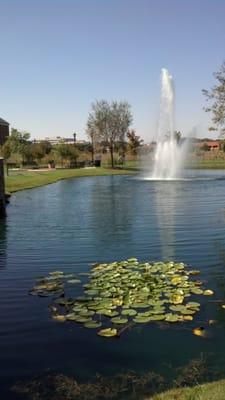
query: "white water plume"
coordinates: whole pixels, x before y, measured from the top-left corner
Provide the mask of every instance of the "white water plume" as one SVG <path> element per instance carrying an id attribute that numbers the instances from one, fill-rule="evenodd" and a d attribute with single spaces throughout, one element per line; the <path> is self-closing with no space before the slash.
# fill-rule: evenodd
<path id="1" fill-rule="evenodd" d="M 183 162 L 184 161 L 185 149 L 176 135 L 174 127 L 174 93 L 173 80 L 167 69 L 163 68 L 161 72 L 161 90 L 160 113 L 157 143 L 154 158 L 154 167 L 151 179 L 166 180 L 170 180 L 179 178 Z"/>

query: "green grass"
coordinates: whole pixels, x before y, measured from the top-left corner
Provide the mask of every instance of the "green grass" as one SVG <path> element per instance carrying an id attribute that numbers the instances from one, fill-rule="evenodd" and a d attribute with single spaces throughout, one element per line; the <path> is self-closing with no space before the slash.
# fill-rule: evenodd
<path id="1" fill-rule="evenodd" d="M 195 162 L 188 164 L 188 167 L 195 169 L 225 169 L 225 160 L 223 159 L 213 159 L 211 160 L 198 160 Z"/>
<path id="2" fill-rule="evenodd" d="M 156 396 L 146 398 L 145 400 L 225 400 L 225 380 L 221 380 L 216 382 L 195 386 L 191 388 L 182 388 L 170 390 L 161 394 L 155 395 Z"/>
<path id="3" fill-rule="evenodd" d="M 109 175 L 130 174 L 133 172 L 127 169 L 121 169 L 99 168 L 92 168 L 88 169 L 82 168 L 80 169 L 61 169 L 46 171 L 40 171 L 36 170 L 34 171 L 10 171 L 9 177 L 6 177 L 6 192 L 11 193 L 21 190 L 28 189 L 45 185 L 56 182 L 63 179 L 72 178 L 84 177 L 91 176 L 105 176 Z"/>

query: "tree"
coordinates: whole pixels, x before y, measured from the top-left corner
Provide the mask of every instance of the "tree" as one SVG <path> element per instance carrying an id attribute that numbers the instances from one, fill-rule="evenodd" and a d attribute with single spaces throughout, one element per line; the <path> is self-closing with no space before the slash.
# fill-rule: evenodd
<path id="1" fill-rule="evenodd" d="M 96 101 L 96 102 L 92 104 L 92 110 L 88 118 L 87 127 L 87 131 L 92 139 L 93 143 L 98 143 L 105 142 L 110 151 L 111 161 L 112 168 L 114 168 L 114 147 L 116 141 L 124 142 L 126 133 L 132 121 L 131 106 L 126 102 L 120 102 L 114 101 L 109 104 L 106 100 Z"/>
<path id="2" fill-rule="evenodd" d="M 10 147 L 10 143 L 7 139 L 6 142 L 4 144 L 1 148 L 1 154 L 4 159 L 4 160 L 6 167 L 6 171 L 8 177 L 8 166 L 7 162 L 10 157 L 12 153 L 11 146 Z"/>
<path id="3" fill-rule="evenodd" d="M 182 136 L 181 132 L 179 131 L 175 131 L 174 134 L 175 139 L 178 145 L 180 143 Z"/>
<path id="4" fill-rule="evenodd" d="M 205 143 L 201 146 L 201 150 L 206 151 L 210 151 L 210 148 L 207 143 Z"/>
<path id="5" fill-rule="evenodd" d="M 143 140 L 139 137 L 141 136 L 137 136 L 135 130 L 131 130 L 127 132 L 128 144 L 130 149 L 132 153 L 132 154 L 137 155 L 139 149 L 143 143 Z"/>
<path id="6" fill-rule="evenodd" d="M 86 132 L 91 141 L 91 152 L 92 164 L 94 164 L 95 144 L 95 136 L 98 136 L 94 133 L 96 133 L 96 130 L 94 116 L 91 114 L 90 113 L 88 118 Z"/>
<path id="7" fill-rule="evenodd" d="M 212 116 L 212 121 L 214 125 L 213 127 L 210 127 L 210 130 L 216 130 L 220 129 L 221 133 L 224 134 L 225 132 L 225 61 L 224 61 L 219 71 L 213 74 L 217 82 L 210 90 L 202 90 L 203 94 L 206 96 L 206 100 L 211 104 L 203 109 L 207 112 L 211 112 Z"/>
<path id="8" fill-rule="evenodd" d="M 1 149 L 1 152 L 3 156 L 6 160 L 13 154 L 19 154 L 22 159 L 22 163 L 26 158 L 26 156 L 29 151 L 28 147 L 30 146 L 29 137 L 30 139 L 30 134 L 27 132 L 21 132 L 16 129 L 12 128 L 11 133 L 11 135 L 9 136 L 4 144 Z"/>
<path id="9" fill-rule="evenodd" d="M 55 149 L 62 162 L 63 165 L 64 161 L 72 163 L 70 162 L 74 161 L 76 163 L 78 155 L 78 152 L 75 146 L 74 145 L 66 144 L 62 142 L 55 147 Z"/>

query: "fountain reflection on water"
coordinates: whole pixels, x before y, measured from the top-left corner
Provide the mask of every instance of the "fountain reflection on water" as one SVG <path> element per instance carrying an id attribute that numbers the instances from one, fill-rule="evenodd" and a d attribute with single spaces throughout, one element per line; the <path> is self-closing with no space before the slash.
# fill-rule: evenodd
<path id="1" fill-rule="evenodd" d="M 150 179 L 161 180 L 173 180 L 181 177 L 181 172 L 185 157 L 185 145 L 180 142 L 176 136 L 174 128 L 174 93 L 173 80 L 167 69 L 163 68 L 161 74 L 161 90 L 160 113 L 158 133 L 156 150 L 155 151 L 153 172 Z"/>

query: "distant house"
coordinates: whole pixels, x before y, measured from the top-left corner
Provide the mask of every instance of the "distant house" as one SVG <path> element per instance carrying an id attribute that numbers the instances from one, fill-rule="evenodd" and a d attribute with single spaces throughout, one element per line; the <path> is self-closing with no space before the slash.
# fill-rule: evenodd
<path id="1" fill-rule="evenodd" d="M 209 151 L 213 151 L 221 149 L 220 148 L 220 141 L 218 140 L 203 140 L 196 142 L 194 145 L 195 148 L 204 149 Z"/>
<path id="2" fill-rule="evenodd" d="M 4 120 L 1 117 L 0 119 L 0 146 L 2 146 L 5 142 L 9 135 L 9 123 Z"/>
<path id="3" fill-rule="evenodd" d="M 219 150 L 220 148 L 220 142 L 218 140 L 214 140 L 212 141 L 207 141 L 206 144 L 209 148 L 211 150 Z"/>

